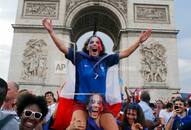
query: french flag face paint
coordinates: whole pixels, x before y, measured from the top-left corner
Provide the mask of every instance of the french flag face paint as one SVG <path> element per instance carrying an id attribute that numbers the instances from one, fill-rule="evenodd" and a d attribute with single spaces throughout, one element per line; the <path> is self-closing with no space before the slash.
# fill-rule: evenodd
<path id="1" fill-rule="evenodd" d="M 97 36 L 93 36 L 90 40 L 88 46 L 89 48 L 95 49 L 95 46 L 97 46 L 97 49 L 100 52 L 103 50 L 102 43 L 101 43 L 101 39 L 98 37 Z M 96 45 L 95 45 L 96 44 Z"/>
<path id="2" fill-rule="evenodd" d="M 99 39 L 98 46 L 98 47 L 100 51 L 100 53 L 103 49 L 101 42 L 101 40 L 98 36 L 97 38 Z"/>
<path id="3" fill-rule="evenodd" d="M 89 116 L 93 118 L 93 119 L 97 119 L 100 115 L 103 110 L 103 102 L 102 98 L 99 94 L 95 94 L 91 96 L 89 100 L 88 109 Z"/>

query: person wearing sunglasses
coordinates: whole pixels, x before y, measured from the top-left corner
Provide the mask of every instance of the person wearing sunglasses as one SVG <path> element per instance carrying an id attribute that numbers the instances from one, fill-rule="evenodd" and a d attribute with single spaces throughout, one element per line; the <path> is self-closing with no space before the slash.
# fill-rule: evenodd
<path id="1" fill-rule="evenodd" d="M 42 96 L 36 96 L 29 93 L 27 93 L 22 95 L 22 99 L 21 96 L 17 101 L 17 105 L 16 103 L 17 109 L 17 113 L 20 118 L 21 122 L 20 123 L 20 130 L 34 130 L 40 123 L 44 118 L 46 115 L 48 111 L 47 104 L 45 98 Z"/>

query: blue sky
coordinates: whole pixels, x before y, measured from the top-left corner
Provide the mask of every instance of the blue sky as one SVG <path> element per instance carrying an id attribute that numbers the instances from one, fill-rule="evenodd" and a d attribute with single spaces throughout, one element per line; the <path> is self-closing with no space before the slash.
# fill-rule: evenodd
<path id="1" fill-rule="evenodd" d="M 178 56 L 179 64 L 180 84 L 183 89 L 189 89 L 189 85 L 191 84 L 191 25 L 190 18 L 191 18 L 189 13 L 191 12 L 191 1 L 189 0 L 174 0 L 174 4 L 175 12 L 177 30 L 181 30 L 180 31 L 177 38 Z M 17 5 L 18 0 L 1 0 L 0 3 L 0 37 L 1 35 L 0 42 L 0 77 L 7 79 L 8 71 L 8 67 L 10 59 L 10 54 L 12 43 L 13 30 L 10 24 L 14 24 L 16 15 Z"/>
<path id="2" fill-rule="evenodd" d="M 177 39 L 178 50 L 179 64 L 180 82 L 183 89 L 188 89 L 191 87 L 189 86 L 191 83 L 191 29 L 190 18 L 191 18 L 189 13 L 191 12 L 191 6 L 190 8 L 191 2 L 190 0 L 175 0 L 175 13 L 177 29 L 180 30 Z"/>

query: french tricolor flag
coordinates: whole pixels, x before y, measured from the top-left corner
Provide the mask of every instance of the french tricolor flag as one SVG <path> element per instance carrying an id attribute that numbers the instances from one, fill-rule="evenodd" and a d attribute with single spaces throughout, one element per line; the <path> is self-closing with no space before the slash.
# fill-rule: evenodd
<path id="1" fill-rule="evenodd" d="M 68 66 L 69 73 L 67 73 L 67 81 L 61 92 L 58 102 L 58 105 L 57 110 L 55 114 L 55 118 L 53 119 L 53 123 L 51 126 L 51 128 L 58 130 L 65 130 L 68 126 L 70 123 L 72 115 L 74 102 L 76 102 L 72 99 L 74 99 L 75 85 L 75 66 L 70 62 L 69 61 Z M 109 68 L 107 73 L 106 86 L 106 100 L 109 104 L 115 118 L 120 111 L 121 107 L 121 91 L 119 81 L 118 69 L 118 65 L 116 65 L 114 66 Z"/>

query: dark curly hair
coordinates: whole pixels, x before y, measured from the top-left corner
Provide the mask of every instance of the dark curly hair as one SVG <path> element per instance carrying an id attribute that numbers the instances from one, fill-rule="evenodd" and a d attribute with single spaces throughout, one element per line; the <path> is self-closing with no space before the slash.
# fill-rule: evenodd
<path id="1" fill-rule="evenodd" d="M 18 99 L 16 104 L 17 108 L 17 113 L 19 117 L 21 116 L 25 108 L 30 105 L 36 104 L 40 109 L 40 111 L 42 114 L 41 120 L 45 117 L 48 111 L 48 107 L 45 99 L 43 96 L 38 96 L 28 93 L 21 95 Z"/>
<path id="2" fill-rule="evenodd" d="M 102 40 L 101 39 L 101 38 L 95 35 L 94 35 L 90 37 L 89 37 L 84 44 L 83 49 L 82 47 L 82 51 L 88 54 L 89 54 L 89 50 L 88 52 L 87 47 L 91 39 L 94 37 L 98 38 L 100 41 L 103 49 L 102 50 L 100 53 L 100 57 L 101 56 L 105 54 L 105 47 Z"/>

